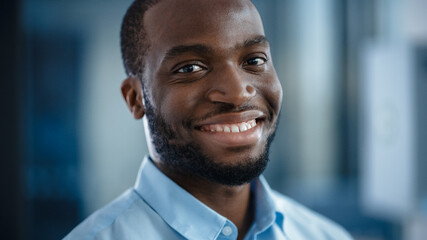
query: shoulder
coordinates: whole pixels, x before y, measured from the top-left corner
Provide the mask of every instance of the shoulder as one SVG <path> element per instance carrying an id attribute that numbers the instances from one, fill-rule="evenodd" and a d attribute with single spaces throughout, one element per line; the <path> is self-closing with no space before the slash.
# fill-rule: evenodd
<path id="1" fill-rule="evenodd" d="M 70 232 L 63 240 L 102 240 L 125 239 L 182 239 L 179 234 L 167 225 L 164 221 L 138 193 L 133 189 L 129 189 L 124 193 L 112 202 L 91 215 Z"/>
<path id="2" fill-rule="evenodd" d="M 294 236 L 294 238 L 303 239 L 338 239 L 342 240 L 353 239 L 347 231 L 339 225 L 331 220 L 315 212 L 292 199 L 277 192 L 273 191 L 273 197 L 277 209 L 284 214 L 284 229 L 289 233 L 290 237 Z"/>
<path id="3" fill-rule="evenodd" d="M 72 230 L 64 239 L 66 240 L 79 239 L 86 240 L 93 239 L 97 238 L 99 234 L 106 231 L 110 228 L 117 223 L 117 219 L 121 218 L 125 215 L 129 214 L 129 210 L 135 207 L 136 203 L 140 205 L 139 200 L 140 199 L 133 189 L 129 189 L 117 198 L 107 205 L 92 214 Z"/>

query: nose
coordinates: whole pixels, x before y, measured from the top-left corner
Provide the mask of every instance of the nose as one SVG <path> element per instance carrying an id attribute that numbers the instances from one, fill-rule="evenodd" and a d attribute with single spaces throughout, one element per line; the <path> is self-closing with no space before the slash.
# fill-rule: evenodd
<path id="1" fill-rule="evenodd" d="M 207 97 L 210 102 L 215 103 L 222 103 L 231 104 L 235 106 L 240 106 L 244 104 L 256 95 L 256 90 L 254 86 L 249 82 L 248 76 L 244 76 L 244 71 L 238 67 L 231 64 L 227 64 L 227 65 L 219 69 L 217 69 L 217 73 L 212 75 L 211 83 L 211 87 L 207 93 Z"/>

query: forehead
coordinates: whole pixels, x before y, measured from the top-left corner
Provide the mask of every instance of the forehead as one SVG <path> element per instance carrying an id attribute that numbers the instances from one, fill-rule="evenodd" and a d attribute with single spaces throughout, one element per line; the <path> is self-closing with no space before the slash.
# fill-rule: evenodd
<path id="1" fill-rule="evenodd" d="M 144 19 L 144 24 L 151 47 L 158 48 L 167 48 L 174 45 L 197 44 L 211 44 L 226 47 L 245 40 L 251 37 L 264 34 L 262 22 L 258 13 L 252 3 L 248 0 L 163 0 L 148 10 Z"/>

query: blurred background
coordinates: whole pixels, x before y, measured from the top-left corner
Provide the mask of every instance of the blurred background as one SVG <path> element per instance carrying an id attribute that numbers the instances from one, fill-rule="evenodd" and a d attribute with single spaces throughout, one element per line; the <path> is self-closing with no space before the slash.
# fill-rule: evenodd
<path id="1" fill-rule="evenodd" d="M 274 189 L 292 197 L 341 224 L 357 239 L 383 240 L 427 240 L 427 106 L 427 0 L 253 0 L 263 17 L 266 33 L 272 45 L 273 60 L 282 83 L 284 94 L 280 126 L 271 150 L 271 161 L 265 175 Z M 121 97 L 120 85 L 125 76 L 120 54 L 119 35 L 121 20 L 131 1 L 96 0 L 86 1 L 23 0 L 11 1 L 1 1 L 1 39 L 0 137 L 1 153 L 0 170 L 1 198 L 1 239 L 60 239 L 92 212 L 109 202 L 134 183 L 138 167 L 147 150 L 142 122 L 133 119 Z"/>

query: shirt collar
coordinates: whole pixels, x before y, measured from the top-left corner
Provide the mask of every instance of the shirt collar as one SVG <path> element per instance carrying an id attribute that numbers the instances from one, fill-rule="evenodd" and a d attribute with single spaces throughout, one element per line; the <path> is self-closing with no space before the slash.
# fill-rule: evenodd
<path id="1" fill-rule="evenodd" d="M 255 225 L 257 232 L 262 232 L 274 224 L 277 224 L 283 232 L 284 222 L 284 213 L 280 211 L 275 200 L 273 191 L 268 184 L 263 175 L 251 183 L 251 188 L 255 195 L 256 206 Z"/>
<path id="2" fill-rule="evenodd" d="M 169 225 L 175 230 L 188 239 L 216 239 L 226 225 L 236 228 L 231 222 L 201 202 L 189 193 L 183 189 L 161 172 L 148 157 L 145 157 L 141 165 L 136 182 L 134 187 L 136 191 L 165 221 Z M 272 191 L 263 176 L 251 183 L 251 187 L 255 195 L 255 206 L 256 210 L 254 230 L 257 232 L 262 232 L 270 226 L 275 223 L 283 230 L 283 213 L 278 211 L 273 198 Z"/>

